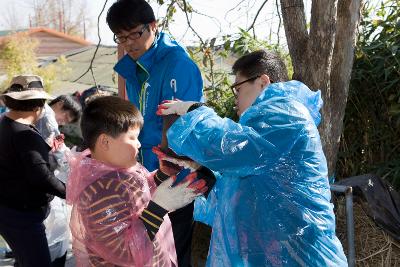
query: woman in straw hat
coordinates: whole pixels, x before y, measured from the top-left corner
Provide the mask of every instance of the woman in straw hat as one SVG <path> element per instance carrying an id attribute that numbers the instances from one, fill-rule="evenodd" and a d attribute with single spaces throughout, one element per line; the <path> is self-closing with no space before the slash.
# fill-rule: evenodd
<path id="1" fill-rule="evenodd" d="M 65 185 L 53 176 L 49 163 L 49 152 L 50 148 L 33 125 L 40 117 L 46 100 L 53 98 L 44 91 L 42 78 L 35 75 L 20 75 L 13 78 L 7 92 L 1 95 L 2 99 L 9 110 L 0 120 L 0 233 L 10 246 L 15 256 L 17 266 L 42 267 L 51 266 L 50 256 L 43 222 L 49 211 L 49 203 L 54 195 L 65 199 Z"/>

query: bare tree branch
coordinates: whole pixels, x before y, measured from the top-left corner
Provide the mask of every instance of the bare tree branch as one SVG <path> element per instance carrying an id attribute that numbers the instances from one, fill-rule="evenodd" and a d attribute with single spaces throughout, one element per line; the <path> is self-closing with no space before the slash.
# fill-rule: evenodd
<path id="1" fill-rule="evenodd" d="M 93 71 L 93 63 L 95 58 L 101 42 L 100 29 L 100 18 L 105 8 L 108 1 L 109 0 L 105 0 L 103 7 L 99 15 L 98 14 L 97 25 L 97 32 L 98 38 L 99 40 L 92 58 L 90 64 L 88 68 L 83 74 L 73 81 L 73 82 L 77 82 L 80 79 L 90 71 L 95 85 L 97 88 L 97 84 Z"/>
<path id="2" fill-rule="evenodd" d="M 239 3 L 232 8 L 228 10 L 225 14 L 224 19 L 226 20 L 228 14 L 234 10 L 244 2 L 247 0 L 241 0 Z"/>
<path id="3" fill-rule="evenodd" d="M 247 30 L 248 31 L 253 28 L 253 33 L 255 38 L 255 33 L 254 26 L 257 19 L 261 11 L 265 5 L 268 1 L 269 0 L 265 0 L 260 7 L 257 12 L 254 18 L 252 23 Z"/>
<path id="4" fill-rule="evenodd" d="M 163 30 L 168 26 L 169 22 L 169 13 L 171 9 L 174 5 L 176 2 L 176 0 L 172 0 L 170 4 L 168 6 L 166 11 L 166 15 L 161 24 L 161 31 L 165 31 Z"/>
<path id="5" fill-rule="evenodd" d="M 3 20 L 7 28 L 11 30 L 16 30 L 19 28 L 20 24 L 18 13 L 16 10 L 15 4 L 13 1 L 8 7 L 4 15 L 3 16 Z"/>
<path id="6" fill-rule="evenodd" d="M 276 0 L 276 9 L 279 20 L 278 28 L 277 37 L 277 44 L 279 47 L 280 43 L 280 30 L 282 21 L 279 7 L 279 2 L 280 1 Z"/>
<path id="7" fill-rule="evenodd" d="M 185 13 L 186 20 L 189 27 L 192 31 L 197 37 L 203 46 L 205 45 L 205 43 L 201 37 L 197 32 L 192 26 L 191 24 L 191 20 L 190 20 L 188 15 L 187 4 L 186 0 L 182 0 L 184 7 L 183 5 L 183 9 L 181 6 L 182 11 Z"/>

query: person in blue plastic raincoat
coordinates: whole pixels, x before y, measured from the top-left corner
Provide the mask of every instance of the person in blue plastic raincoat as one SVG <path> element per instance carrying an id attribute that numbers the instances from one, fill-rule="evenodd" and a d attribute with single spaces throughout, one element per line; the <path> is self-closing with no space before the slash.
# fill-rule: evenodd
<path id="1" fill-rule="evenodd" d="M 203 84 L 200 70 L 190 58 L 184 47 L 177 42 L 169 35 L 158 30 L 153 10 L 146 0 L 118 0 L 109 8 L 107 16 L 107 22 L 114 35 L 114 41 L 119 44 L 127 54 L 118 61 L 113 69 L 126 80 L 126 91 L 129 99 L 142 113 L 145 122 L 139 137 L 141 145 L 139 160 L 150 172 L 157 169 L 163 170 L 163 165 L 159 166 L 158 157 L 152 152 L 152 148 L 160 144 L 162 135 L 162 119 L 156 115 L 157 106 L 164 100 L 170 100 L 175 98 L 183 100 L 201 101 Z M 179 266 L 190 266 L 190 252 L 193 227 L 193 203 L 170 214 L 177 252 Z"/>
<path id="2" fill-rule="evenodd" d="M 236 98 L 237 113 L 241 117 L 238 123 L 226 118 L 219 117 L 212 109 L 205 106 L 198 107 L 198 103 L 173 101 L 159 105 L 158 114 L 174 114 L 182 115 L 171 127 L 167 133 L 169 147 L 179 155 L 184 155 L 220 174 L 214 187 L 207 199 L 195 202 L 195 218 L 212 226 L 212 235 L 207 262 L 208 266 L 347 266 L 347 262 L 340 242 L 335 233 L 335 218 L 330 198 L 330 191 L 327 175 L 327 165 L 317 128 L 321 118 L 319 111 L 322 105 L 320 91 L 314 92 L 299 81 L 287 81 L 287 72 L 283 61 L 273 53 L 265 51 L 256 51 L 238 59 L 232 68 L 237 80 L 232 87 Z"/>

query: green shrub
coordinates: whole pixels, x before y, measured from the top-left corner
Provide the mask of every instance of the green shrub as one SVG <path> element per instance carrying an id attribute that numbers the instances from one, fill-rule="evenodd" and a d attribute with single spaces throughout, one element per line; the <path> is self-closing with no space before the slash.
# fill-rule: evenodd
<path id="1" fill-rule="evenodd" d="M 397 0 L 391 0 L 383 3 L 376 8 L 367 6 L 364 9 L 357 46 L 344 122 L 344 131 L 341 141 L 338 165 L 338 171 L 339 177 L 346 177 L 370 172 L 374 172 L 391 182 L 395 188 L 400 189 L 400 7 Z"/>

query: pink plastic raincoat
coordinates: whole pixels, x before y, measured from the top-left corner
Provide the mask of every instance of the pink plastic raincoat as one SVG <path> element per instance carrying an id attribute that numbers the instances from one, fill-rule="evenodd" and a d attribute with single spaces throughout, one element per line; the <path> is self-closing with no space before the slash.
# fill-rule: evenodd
<path id="1" fill-rule="evenodd" d="M 128 169 L 119 169 L 112 167 L 88 157 L 91 152 L 87 150 L 81 153 L 74 153 L 70 155 L 71 172 L 67 184 L 67 203 L 73 205 L 70 226 L 73 238 L 73 248 L 78 266 L 173 266 L 177 266 L 176 255 L 171 225 L 168 215 L 166 215 L 162 224 L 153 241 L 151 241 L 142 222 L 139 217 L 143 209 L 147 206 L 156 187 L 153 177 L 154 173 L 150 173 L 140 164 Z"/>

